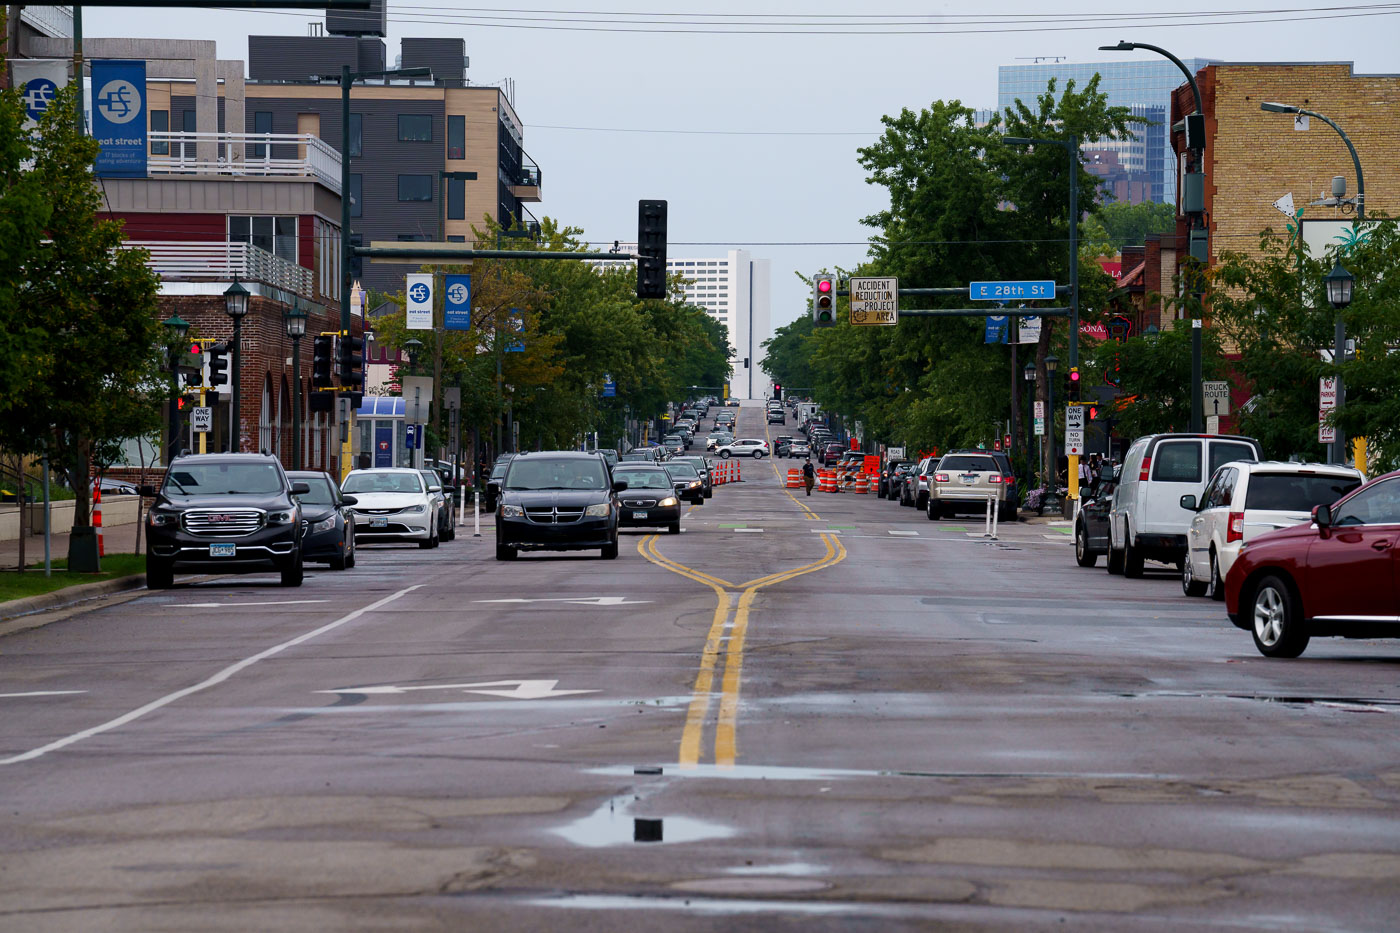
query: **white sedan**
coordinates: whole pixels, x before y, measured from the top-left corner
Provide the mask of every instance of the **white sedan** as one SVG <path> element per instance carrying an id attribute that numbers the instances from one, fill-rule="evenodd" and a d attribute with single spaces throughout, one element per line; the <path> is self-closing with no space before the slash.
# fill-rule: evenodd
<path id="1" fill-rule="evenodd" d="M 415 470 L 403 468 L 351 470 L 342 484 L 342 492 L 355 495 L 357 502 L 351 509 L 355 516 L 355 538 L 362 543 L 416 541 L 421 549 L 435 547 L 439 544 L 438 515 L 440 494 L 431 492 L 422 474 Z"/>
<path id="2" fill-rule="evenodd" d="M 750 456 L 757 459 L 771 454 L 767 440 L 752 438 L 742 438 L 718 447 L 715 452 L 720 458 L 728 458 L 736 456 Z"/>

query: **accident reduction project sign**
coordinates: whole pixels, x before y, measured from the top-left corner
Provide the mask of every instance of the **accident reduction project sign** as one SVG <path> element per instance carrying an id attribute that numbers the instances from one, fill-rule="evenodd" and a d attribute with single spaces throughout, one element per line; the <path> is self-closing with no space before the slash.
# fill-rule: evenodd
<path id="1" fill-rule="evenodd" d="M 433 274 L 408 274 L 406 278 L 406 330 L 431 330 L 433 326 Z"/>
<path id="2" fill-rule="evenodd" d="M 93 136 L 100 147 L 95 163 L 95 174 L 105 177 L 146 177 L 147 171 L 146 61 L 96 60 L 91 64 L 92 120 Z"/>
<path id="3" fill-rule="evenodd" d="M 849 280 L 850 321 L 852 325 L 894 325 L 898 323 L 898 282 L 896 277 L 854 277 Z"/>

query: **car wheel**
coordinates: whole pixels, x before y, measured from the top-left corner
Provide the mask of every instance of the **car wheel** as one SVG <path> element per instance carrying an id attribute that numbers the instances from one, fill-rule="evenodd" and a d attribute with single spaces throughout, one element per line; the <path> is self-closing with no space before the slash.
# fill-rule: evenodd
<path id="1" fill-rule="evenodd" d="M 671 523 L 668 527 L 668 534 L 679 534 L 681 529 L 680 528 L 680 522 L 676 521 Z"/>
<path id="2" fill-rule="evenodd" d="M 511 546 L 497 544 L 496 549 L 496 559 L 499 561 L 507 561 L 514 560 L 517 555 L 517 550 Z"/>
<path id="3" fill-rule="evenodd" d="M 721 450 L 720 453 L 721 458 L 726 459 L 731 458 L 731 452 L 728 450 Z"/>
<path id="4" fill-rule="evenodd" d="M 938 503 L 930 502 L 926 507 L 926 516 L 929 521 L 934 521 L 941 518 L 941 508 Z"/>
<path id="5" fill-rule="evenodd" d="M 330 559 L 328 562 L 330 570 L 342 571 L 348 568 L 348 547 L 344 547 L 340 553 Z"/>
<path id="6" fill-rule="evenodd" d="M 355 540 L 352 533 L 349 540 L 348 553 L 346 559 L 346 568 L 350 569 L 354 568 L 356 561 L 356 555 Z"/>
<path id="7" fill-rule="evenodd" d="M 295 555 L 294 561 L 291 565 L 281 570 L 280 585 L 284 587 L 298 587 L 302 584 L 304 576 L 304 566 L 300 550 Z"/>
<path id="8" fill-rule="evenodd" d="M 926 510 L 928 507 L 928 496 L 925 494 L 920 494 L 915 499 L 915 507 L 920 510 Z"/>
<path id="9" fill-rule="evenodd" d="M 1181 574 L 1182 587 L 1184 595 L 1191 597 L 1199 597 L 1205 595 L 1207 587 L 1205 582 L 1195 578 L 1192 562 L 1188 554 L 1184 559 Z"/>
<path id="10" fill-rule="evenodd" d="M 1075 535 L 1075 555 L 1078 566 L 1091 568 L 1095 566 L 1098 555 L 1088 547 L 1087 530 L 1081 521 L 1077 527 Z"/>
<path id="11" fill-rule="evenodd" d="M 1250 599 L 1253 636 L 1257 648 L 1265 657 L 1284 658 L 1295 658 L 1302 654 L 1309 641 L 1309 634 L 1303 629 L 1301 615 L 1292 593 L 1286 582 L 1277 575 L 1269 575 L 1259 582 Z"/>
<path id="12" fill-rule="evenodd" d="M 419 549 L 429 549 L 435 546 L 434 544 L 435 540 L 435 534 L 427 538 L 418 542 Z"/>
<path id="13" fill-rule="evenodd" d="M 1225 595 L 1223 583 L 1220 577 L 1218 559 L 1216 551 L 1212 549 L 1210 553 L 1210 576 L 1208 586 L 1208 596 L 1214 601 L 1223 601 Z"/>
<path id="14" fill-rule="evenodd" d="M 998 519 L 999 523 L 1016 522 L 1016 511 L 1015 507 L 1004 503 L 998 507 L 999 511 Z"/>
<path id="15" fill-rule="evenodd" d="M 1133 546 L 1130 528 L 1125 533 L 1125 543 L 1123 554 L 1122 572 L 1125 577 L 1132 578 L 1141 578 L 1144 568 L 1144 559 L 1141 549 Z"/>
<path id="16" fill-rule="evenodd" d="M 609 544 L 605 544 L 601 550 L 601 557 L 606 560 L 617 559 L 619 552 L 619 546 L 615 537 Z"/>
<path id="17" fill-rule="evenodd" d="M 146 585 L 148 590 L 167 589 L 173 587 L 173 569 L 171 564 L 148 556 L 146 568 Z"/>
<path id="18" fill-rule="evenodd" d="M 765 455 L 761 449 L 756 449 L 753 455 L 754 459 L 760 459 Z"/>
<path id="19" fill-rule="evenodd" d="M 713 494 L 713 488 L 704 491 L 703 496 L 706 500 L 712 498 Z"/>
<path id="20" fill-rule="evenodd" d="M 1119 575 L 1123 573 L 1124 559 L 1124 551 L 1113 548 L 1111 533 L 1110 531 L 1109 549 L 1107 554 L 1106 567 L 1108 573 L 1112 575 Z"/>

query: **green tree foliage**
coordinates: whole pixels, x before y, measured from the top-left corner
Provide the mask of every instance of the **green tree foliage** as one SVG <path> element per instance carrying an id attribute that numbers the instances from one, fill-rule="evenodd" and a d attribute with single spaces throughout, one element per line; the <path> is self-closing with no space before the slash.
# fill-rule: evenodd
<path id="1" fill-rule="evenodd" d="M 1119 364 L 1121 397 L 1118 402 L 1108 406 L 1108 417 L 1113 420 L 1115 435 L 1132 438 L 1146 434 L 1188 430 L 1191 409 L 1191 320 L 1179 320 L 1174 328 L 1152 336 L 1135 336 L 1120 344 L 1106 344 L 1096 358 L 1092 374 L 1094 383 L 1101 380 L 1104 365 L 1116 354 Z M 1216 328 L 1207 327 L 1202 330 L 1203 380 L 1225 378 L 1225 365 L 1222 358 L 1221 332 Z"/>
<path id="2" fill-rule="evenodd" d="M 20 335 L 22 372 L 6 379 L 6 396 L 15 402 L 0 424 L 0 447 L 21 454 L 45 453 L 77 495 L 75 525 L 86 526 L 89 520 L 88 480 L 93 467 L 100 469 L 119 458 L 122 439 L 149 434 L 159 423 L 160 404 L 167 394 L 156 302 L 160 280 L 144 266 L 145 252 L 123 249 L 120 223 L 96 219 L 102 196 L 91 175 L 98 144 L 75 128 L 76 88 L 72 85 L 60 92 L 39 123 L 32 144 L 33 165 L 25 179 L 22 171 L 7 170 L 5 194 L 21 207 L 17 238 L 3 237 L 6 288 L 13 289 L 4 330 Z M 42 241 L 33 210 L 25 212 L 31 184 L 44 191 L 49 215 L 42 222 Z M 10 134 L 0 147 L 15 152 Z"/>
<path id="3" fill-rule="evenodd" d="M 1110 256 L 1118 254 L 1124 247 L 1145 244 L 1147 235 L 1173 233 L 1176 227 L 1175 206 L 1167 203 L 1145 202 L 1135 205 L 1119 202 L 1104 204 L 1095 214 L 1085 219 L 1082 226 L 1081 235 L 1087 247 L 1097 254 Z"/>

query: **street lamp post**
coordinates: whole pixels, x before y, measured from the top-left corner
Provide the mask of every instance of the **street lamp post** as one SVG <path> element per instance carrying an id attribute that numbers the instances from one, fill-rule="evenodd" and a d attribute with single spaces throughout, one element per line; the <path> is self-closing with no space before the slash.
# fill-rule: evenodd
<path id="1" fill-rule="evenodd" d="M 241 329 L 242 319 L 248 314 L 250 293 L 239 281 L 236 274 L 231 284 L 224 294 L 226 305 L 226 314 L 233 320 L 233 336 L 231 352 L 231 365 L 232 371 L 231 392 L 230 452 L 241 452 L 240 396 L 241 390 Z"/>
<path id="2" fill-rule="evenodd" d="M 1336 370 L 1336 407 L 1341 408 L 1343 387 L 1340 365 L 1344 358 L 1345 346 L 1345 329 L 1342 320 L 1341 311 L 1349 305 L 1352 299 L 1354 278 L 1350 272 L 1338 261 L 1324 280 L 1328 301 L 1337 312 L 1337 343 L 1334 352 L 1334 366 Z M 1346 462 L 1344 439 L 1341 429 L 1335 429 L 1332 453 L 1332 461 L 1336 463 Z M 1365 462 L 1357 463 L 1357 468 L 1364 471 Z M 1364 460 L 1364 451 L 1360 458 Z"/>
<path id="3" fill-rule="evenodd" d="M 1333 363 L 1336 370 L 1336 400 L 1338 409 L 1344 404 L 1344 385 L 1340 367 L 1345 358 L 1347 340 L 1345 322 L 1340 312 L 1350 302 L 1351 290 L 1349 273 L 1339 264 L 1327 278 L 1329 300 L 1338 311 L 1334 323 L 1334 352 Z M 1355 202 L 1357 221 L 1363 221 L 1365 207 L 1363 170 L 1356 150 L 1351 140 L 1336 122 L 1317 112 L 1294 106 L 1272 102 L 1261 102 L 1260 109 L 1266 112 L 1301 115 L 1317 118 L 1331 127 L 1341 138 L 1347 147 L 1352 158 L 1357 181 L 1357 191 Z M 1347 275 L 1346 302 L 1340 305 L 1332 300 L 1333 277 L 1339 270 Z M 1344 435 L 1338 429 L 1332 447 L 1331 460 L 1335 463 L 1346 462 Z"/>
<path id="4" fill-rule="evenodd" d="M 1059 361 L 1054 355 L 1046 356 L 1045 365 L 1047 376 L 1047 397 L 1046 428 L 1048 443 L 1048 451 L 1046 456 L 1049 466 L 1049 476 L 1054 489 L 1058 490 L 1058 458 L 1055 446 L 1055 410 L 1053 396 L 1055 381 L 1055 376 Z"/>
<path id="5" fill-rule="evenodd" d="M 292 420 L 294 437 L 293 442 L 292 470 L 301 470 L 301 421 L 302 389 L 300 377 L 300 368 L 299 343 L 306 331 L 308 314 L 300 306 L 298 301 L 294 297 L 293 305 L 284 315 L 286 332 L 293 345 L 293 383 L 294 387 Z"/>
<path id="6" fill-rule="evenodd" d="M 179 415 L 180 384 L 179 362 L 183 343 L 191 325 L 176 314 L 162 322 L 171 335 L 171 351 L 169 357 L 169 365 L 171 376 L 171 394 L 169 406 L 169 435 L 166 461 L 167 465 L 173 462 L 180 450 L 179 437 L 180 420 Z"/>
<path id="7" fill-rule="evenodd" d="M 1029 414 L 1026 420 L 1026 447 L 1029 462 L 1030 457 L 1030 451 L 1037 446 L 1034 439 L 1034 390 L 1028 393 L 1028 402 Z M 1024 379 L 1033 386 L 1037 377 L 1035 361 L 1031 360 L 1027 362 L 1023 371 Z M 1044 457 L 1042 448 L 1040 452 L 1040 473 L 1044 473 Z"/>

